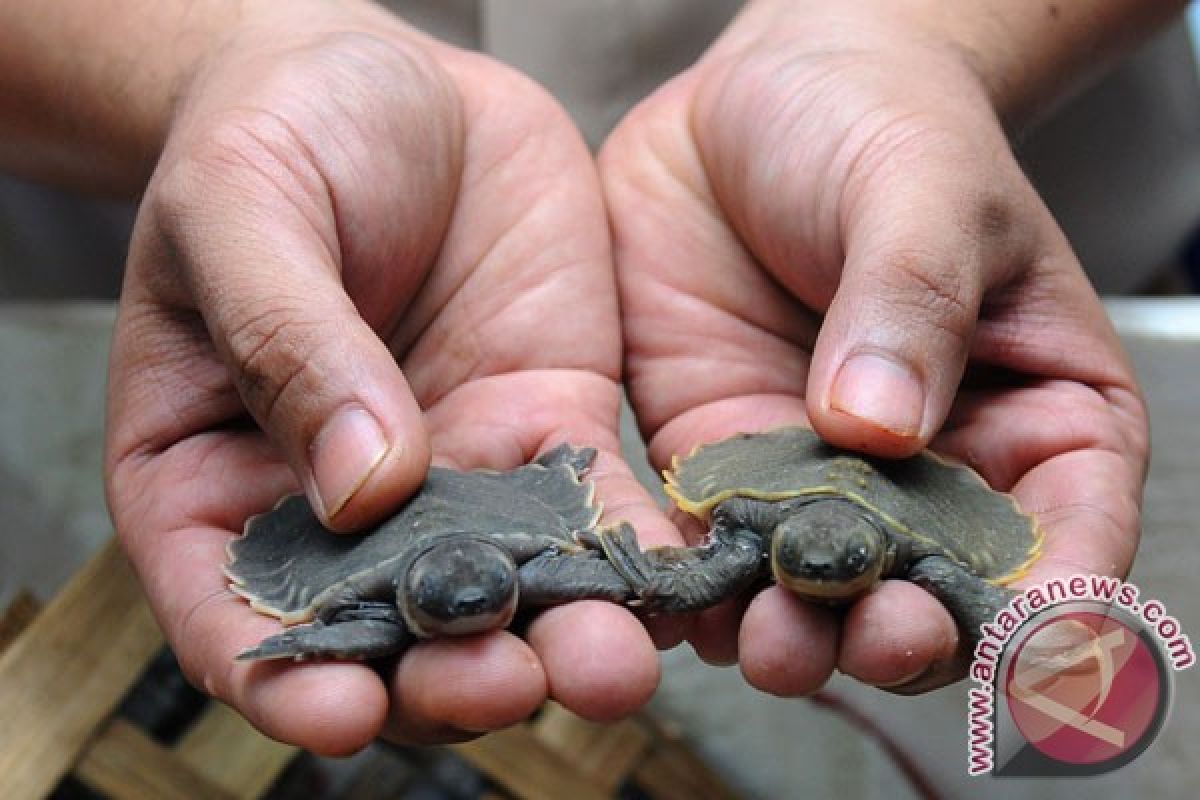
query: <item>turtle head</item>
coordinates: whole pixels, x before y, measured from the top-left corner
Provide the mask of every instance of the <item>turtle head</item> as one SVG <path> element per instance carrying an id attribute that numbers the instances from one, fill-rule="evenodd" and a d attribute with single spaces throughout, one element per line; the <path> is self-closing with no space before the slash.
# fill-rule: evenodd
<path id="1" fill-rule="evenodd" d="M 852 502 L 833 500 L 806 503 L 784 517 L 776 526 L 771 538 L 770 563 L 776 582 L 803 597 L 828 601 L 850 600 L 875 583 L 883 574 L 888 552 L 887 540 L 883 531 Z"/>
<path id="2" fill-rule="evenodd" d="M 483 538 L 455 537 L 432 545 L 414 560 L 397 588 L 397 605 L 411 631 L 421 637 L 470 634 L 505 627 L 512 619 L 517 607 L 517 575 L 514 560 L 503 548 Z"/>

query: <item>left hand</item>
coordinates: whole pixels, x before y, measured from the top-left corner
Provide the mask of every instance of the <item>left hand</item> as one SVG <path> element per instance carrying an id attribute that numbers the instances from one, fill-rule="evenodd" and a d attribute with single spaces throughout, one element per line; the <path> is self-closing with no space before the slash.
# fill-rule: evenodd
<path id="1" fill-rule="evenodd" d="M 738 431 L 808 423 L 833 444 L 887 457 L 907 456 L 928 445 L 968 463 L 1039 516 L 1046 535 L 1045 554 L 1027 580 L 1080 571 L 1124 575 L 1134 555 L 1148 438 L 1145 411 L 1129 364 L 1067 241 L 1016 164 L 987 88 L 954 41 L 901 11 L 917 4 L 809 2 L 801 13 L 790 4 L 762 0 L 750 4 L 702 59 L 631 112 L 606 143 L 599 159 L 614 231 L 630 396 L 655 464 Z M 959 636 L 949 614 L 925 592 L 906 581 L 888 581 L 841 613 L 799 601 L 776 586 L 702 614 L 692 640 L 703 657 L 718 662 L 739 661 L 749 683 L 769 692 L 792 696 L 817 690 L 835 668 L 874 685 L 920 690 L 956 677 Z"/>

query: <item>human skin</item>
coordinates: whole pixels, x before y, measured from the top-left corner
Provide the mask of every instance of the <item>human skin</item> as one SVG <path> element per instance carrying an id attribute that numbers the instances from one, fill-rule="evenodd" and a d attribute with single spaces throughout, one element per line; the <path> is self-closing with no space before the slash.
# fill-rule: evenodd
<path id="1" fill-rule="evenodd" d="M 760 2 L 751 3 L 698 62 L 635 108 L 610 136 L 599 158 L 613 228 L 625 341 L 626 387 L 655 465 L 734 432 L 808 423 L 834 444 L 890 458 L 930 446 L 970 465 L 1036 515 L 1046 536 L 1044 555 L 1020 586 L 1076 571 L 1126 575 L 1134 555 L 1148 447 L 1146 412 L 1129 363 L 1069 244 L 1022 173 L 1007 136 L 1052 103 L 1091 67 L 1113 58 L 1182 4 L 1086 4 L 897 2 Z M 952 619 L 932 597 L 910 582 L 887 581 L 841 612 L 805 603 L 775 586 L 701 614 L 689 637 L 704 659 L 739 664 L 748 682 L 775 695 L 802 695 L 817 690 L 835 669 L 872 684 L 907 693 L 932 688 L 962 675 L 964 654 Z"/>
<path id="2" fill-rule="evenodd" d="M 156 71 L 111 135 L 162 150 L 125 157 L 105 143 L 78 182 L 107 186 L 152 163 L 132 238 L 111 356 L 106 469 L 108 497 L 118 533 L 187 676 L 272 736 L 323 753 L 351 753 L 382 733 L 399 741 L 434 742 L 465 738 L 525 719 L 549 696 L 592 720 L 623 716 L 643 705 L 658 682 L 655 644 L 632 612 L 609 604 L 584 601 L 543 613 L 520 637 L 508 631 L 416 645 L 388 669 L 345 663 L 245 663 L 233 657 L 279 628 L 229 591 L 221 571 L 227 545 L 249 515 L 268 509 L 285 493 L 304 489 L 320 515 L 336 530 L 354 530 L 394 509 L 421 481 L 431 460 L 464 468 L 514 466 L 563 441 L 600 449 L 592 476 L 610 513 L 665 541 L 675 531 L 617 455 L 620 351 L 615 283 L 604 207 L 593 160 L 562 109 L 532 82 L 484 57 L 441 45 L 366 2 L 174 3 L 183 31 L 171 31 L 169 16 L 155 17 L 143 68 Z M 64 146 L 39 145 L 25 169 L 69 184 L 83 139 L 110 140 L 91 129 L 63 124 Z"/>
<path id="3" fill-rule="evenodd" d="M 12 172 L 73 187 L 143 194 L 111 358 L 107 488 L 115 524 L 187 675 L 268 733 L 323 753 L 349 753 L 380 733 L 406 741 L 446 741 L 517 722 L 550 695 L 586 717 L 611 719 L 641 706 L 658 680 L 651 642 L 624 609 L 586 602 L 542 614 L 525 639 L 505 633 L 419 646 L 382 675 L 354 664 L 244 665 L 232 655 L 276 628 L 228 594 L 218 568 L 244 517 L 303 487 L 333 528 L 353 529 L 381 516 L 417 484 L 431 456 L 459 466 L 510 466 L 563 439 L 602 449 L 596 477 L 611 518 L 629 518 L 649 545 L 679 541 L 614 453 L 621 356 L 615 285 L 600 185 L 578 136 L 559 107 L 525 78 L 431 40 L 364 2 L 0 1 L 0 162 Z M 919 355 L 931 405 L 918 430 L 883 430 L 828 407 L 829 370 L 868 319 L 873 329 L 918 332 L 949 290 L 870 282 L 868 244 L 894 254 L 950 251 L 947 235 L 972 255 L 958 270 L 930 259 L 963 292 L 974 364 L 1007 367 L 1012 391 L 963 391 L 938 442 L 1047 513 L 1056 543 L 1097 519 L 1081 566 L 1122 571 L 1130 554 L 1145 447 L 1143 412 L 1113 338 L 1059 234 L 1015 175 L 992 110 L 1002 94 L 923 30 L 825 79 L 834 94 L 895 100 L 894 82 L 872 94 L 862 84 L 873 67 L 938 68 L 910 76 L 916 98 L 945 89 L 924 148 L 870 178 L 899 189 L 849 192 L 845 176 L 797 183 L 770 205 L 751 202 L 770 175 L 741 171 L 739 134 L 770 134 L 725 120 L 729 104 L 804 96 L 797 87 L 755 88 L 753 67 L 837 34 L 843 19 L 812 13 L 809 27 L 779 26 L 777 46 L 743 59 L 750 45 L 769 44 L 763 17 L 785 8 L 756 3 L 699 66 L 633 113 L 603 154 L 625 306 L 630 386 L 656 459 L 742 426 L 804 419 L 842 444 L 898 453 L 919 447 L 939 427 L 966 356 L 962 343 Z M 953 630 L 920 593 L 889 584 L 847 618 L 840 651 L 832 618 L 775 592 L 763 592 L 746 615 L 740 653 L 746 676 L 778 693 L 815 687 L 837 657 L 843 669 L 875 683 L 938 660 Z M 1011 215 L 1000 233 L 954 226 L 965 211 L 933 190 L 981 150 L 995 158 L 958 195 L 1007 177 L 994 194 Z M 1099 35 L 1143 16 L 1137 3 L 1088 4 L 1119 9 L 1097 20 L 1089 59 L 1074 57 L 1083 47 L 1071 37 L 1038 43 L 1058 66 L 1116 53 L 1125 37 Z M 808 208 L 821 188 L 857 201 L 834 222 L 856 222 L 844 231 L 823 217 L 822 237 L 779 237 L 777 215 Z M 729 612 L 706 615 L 695 640 L 709 658 L 729 659 L 735 626 Z M 1007 92 L 1017 79 L 986 46 L 973 61 Z M 916 616 L 898 628 L 880 598 L 899 595 Z M 1062 493 L 1063 474 L 1073 467 L 1105 475 Z M 779 266 L 790 248 L 815 254 L 801 272 Z M 827 142 L 841 131 L 832 113 L 805 143 Z M 1078 415 L 1070 430 L 1042 430 L 1067 405 Z M 845 405 L 880 391 L 861 379 Z M 900 259 L 921 287 L 924 259 Z M 1012 92 L 1016 109 L 1048 92 Z M 1025 53 L 1018 16 L 1009 53 Z M 1013 438 L 1003 420 L 1019 417 L 1027 433 Z"/>

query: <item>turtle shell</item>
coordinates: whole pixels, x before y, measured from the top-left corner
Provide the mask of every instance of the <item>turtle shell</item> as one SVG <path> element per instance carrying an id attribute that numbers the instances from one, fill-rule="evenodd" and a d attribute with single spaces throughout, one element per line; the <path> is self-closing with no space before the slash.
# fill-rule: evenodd
<path id="1" fill-rule="evenodd" d="M 395 515 L 375 528 L 356 534 L 337 534 L 323 527 L 303 496 L 286 497 L 273 511 L 250 518 L 242 536 L 230 541 L 226 570 L 232 590 L 248 599 L 254 609 L 290 624 L 312 620 L 318 608 L 351 581 L 357 586 L 371 585 L 373 576 L 403 568 L 401 561 L 414 559 L 432 544 L 454 536 L 546 535 L 576 547 L 575 533 L 593 528 L 602 510 L 593 500 L 594 485 L 581 481 L 574 468 L 563 463 L 548 467 L 534 462 L 509 471 L 475 470 L 466 472 L 433 466 L 419 492 Z"/>
<path id="2" fill-rule="evenodd" d="M 684 512 L 706 519 L 716 504 L 735 496 L 777 501 L 810 495 L 843 498 L 866 510 L 887 526 L 891 534 L 911 538 L 921 551 L 948 555 L 976 574 L 1000 585 L 1018 579 L 1039 556 L 1042 536 L 1033 518 L 1021 512 L 1012 496 L 993 491 L 977 473 L 965 465 L 953 463 L 927 451 L 910 458 L 898 460 L 875 459 L 830 446 L 809 429 L 795 427 L 739 436 L 702 446 L 664 472 L 667 493 Z"/>

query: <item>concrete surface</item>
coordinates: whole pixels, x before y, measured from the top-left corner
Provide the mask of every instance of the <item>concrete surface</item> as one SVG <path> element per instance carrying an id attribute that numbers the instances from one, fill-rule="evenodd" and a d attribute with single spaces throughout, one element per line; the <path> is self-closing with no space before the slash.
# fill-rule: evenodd
<path id="1" fill-rule="evenodd" d="M 0 305 L 0 505 L 6 521 L 0 531 L 0 607 L 4 606 L 19 587 L 26 586 L 45 599 L 111 534 L 101 477 L 104 394 L 112 310 L 106 305 L 26 306 Z"/>
<path id="2" fill-rule="evenodd" d="M 0 504 L 7 522 L 0 532 L 0 606 L 22 585 L 47 598 L 109 533 L 101 486 L 100 459 L 105 364 L 111 308 L 91 305 L 0 306 Z M 752 798 L 838 797 L 847 800 L 919 797 L 878 742 L 846 719 L 807 700 L 779 700 L 749 689 L 736 670 L 702 666 L 686 646 L 664 655 L 666 678 L 654 704 L 660 714 L 678 724 L 708 757 Z M 1200 594 L 1193 589 L 1200 570 L 1200 547 L 1196 539 L 1200 509 L 1200 302 L 1184 301 L 1114 301 L 1109 308 L 1121 327 L 1148 394 L 1154 428 L 1154 455 L 1146 494 L 1143 545 L 1133 576 L 1146 597 L 1159 597 L 1195 639 L 1200 639 Z M 966 687 L 961 685 L 918 698 L 898 698 L 839 677 L 828 689 L 838 700 L 874 720 L 947 798 L 1044 798 L 1193 797 L 1200 773 L 1194 745 L 1200 738 L 1200 669 L 1176 674 L 1174 709 L 1165 729 L 1149 752 L 1124 769 L 1095 780 L 993 780 L 966 776 Z"/>

